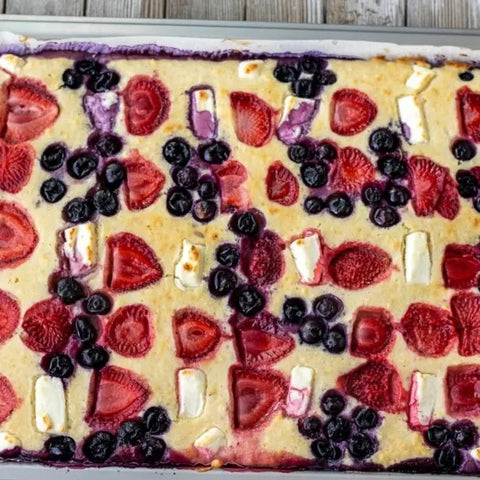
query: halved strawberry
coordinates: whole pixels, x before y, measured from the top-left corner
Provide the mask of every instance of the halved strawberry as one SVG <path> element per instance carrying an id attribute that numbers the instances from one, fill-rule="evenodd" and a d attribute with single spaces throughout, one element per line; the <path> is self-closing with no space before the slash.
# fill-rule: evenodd
<path id="1" fill-rule="evenodd" d="M 266 189 L 268 198 L 272 201 L 284 206 L 290 206 L 297 202 L 299 194 L 299 182 L 295 175 L 283 165 L 283 163 L 279 161 L 275 161 L 269 166 L 266 179 Z"/>
<path id="2" fill-rule="evenodd" d="M 12 268 L 22 263 L 28 259 L 36 248 L 39 240 L 38 235 L 30 215 L 17 203 L 4 201 L 0 200 L 0 269 L 5 268 Z"/>
<path id="3" fill-rule="evenodd" d="M 214 173 L 218 179 L 220 184 L 222 212 L 227 212 L 233 209 L 244 209 L 249 207 L 251 203 L 250 197 L 247 189 L 241 185 L 248 179 L 248 172 L 242 163 L 235 160 L 230 160 L 217 167 L 214 167 Z"/>
<path id="4" fill-rule="evenodd" d="M 340 389 L 354 398 L 372 408 L 392 413 L 397 413 L 403 410 L 406 404 L 406 393 L 402 385 L 400 376 L 395 367 L 385 360 L 372 360 L 359 366 L 339 377 L 338 382 Z"/>
<path id="5" fill-rule="evenodd" d="M 141 156 L 137 150 L 133 150 L 130 156 L 123 161 L 127 173 L 127 177 L 123 187 L 125 202 L 129 210 L 140 210 L 146 208 L 154 203 L 159 197 L 165 182 L 165 176 L 157 166 L 150 161 Z"/>
<path id="6" fill-rule="evenodd" d="M 26 185 L 30 178 L 32 172 L 33 164 L 35 157 L 35 151 L 32 146 L 28 144 L 10 145 L 0 139 L 0 189 L 9 193 L 17 193 Z"/>
<path id="7" fill-rule="evenodd" d="M 140 357 L 145 355 L 149 352 L 153 345 L 154 330 L 152 324 L 152 314 L 149 308 L 141 304 L 135 304 L 126 306 L 120 308 L 110 316 L 106 325 L 105 334 L 105 339 L 108 346 L 117 353 L 126 357 Z"/>
<path id="8" fill-rule="evenodd" d="M 125 104 L 125 121 L 128 132 L 133 135 L 145 136 L 151 134 L 165 121 L 169 114 L 171 103 L 169 97 L 169 92 L 165 85 L 156 78 L 143 75 L 136 75 L 130 79 L 125 89 L 122 94 Z"/>
<path id="9" fill-rule="evenodd" d="M 244 183 L 248 178 L 248 172 L 245 166 L 240 162 L 236 160 L 229 160 L 220 165 L 213 165 L 213 170 L 215 175 L 220 179 L 231 176 L 238 179 L 239 184 Z"/>
<path id="10" fill-rule="evenodd" d="M 358 194 L 366 183 L 373 181 L 375 178 L 375 167 L 367 157 L 359 149 L 352 147 L 347 147 L 339 150 L 338 157 L 334 164 L 334 168 L 331 171 L 331 180 L 332 188 L 350 193 Z"/>
<path id="11" fill-rule="evenodd" d="M 162 278 L 163 271 L 152 248 L 146 244 L 146 242 L 139 237 L 130 233 L 122 232 L 109 237 L 106 241 L 106 255 L 104 279 L 105 285 L 116 292 L 130 291 L 140 289 L 158 281 Z"/>
<path id="12" fill-rule="evenodd" d="M 429 357 L 437 357 L 446 355 L 452 348 L 457 336 L 453 322 L 448 311 L 431 305 L 420 303 L 413 303 L 408 308 L 401 320 L 400 328 L 408 347 L 419 355 Z"/>
<path id="13" fill-rule="evenodd" d="M 328 264 L 328 271 L 334 283 L 344 288 L 354 290 L 364 288 L 382 281 L 386 279 L 390 274 L 392 269 L 392 259 L 386 252 L 378 247 L 369 244 L 356 242 L 346 242 L 334 250 Z"/>
<path id="14" fill-rule="evenodd" d="M 462 134 L 471 137 L 476 142 L 480 142 L 480 94 L 473 92 L 469 87 L 463 87 L 457 91 L 457 98 L 456 96 L 459 124 L 459 128 Z"/>
<path id="15" fill-rule="evenodd" d="M 5 376 L 0 374 L 0 423 L 2 423 L 8 419 L 11 414 L 19 404 L 20 402 L 13 387 L 10 382 Z"/>
<path id="16" fill-rule="evenodd" d="M 16 299 L 5 291 L 0 290 L 0 344 L 12 337 L 20 321 L 20 308 Z"/>
<path id="17" fill-rule="evenodd" d="M 436 211 L 443 217 L 449 220 L 453 220 L 458 214 L 460 209 L 459 193 L 458 195 L 457 185 L 454 179 L 447 172 L 445 179 L 442 192 L 440 196 L 439 200 L 436 206 Z"/>
<path id="18" fill-rule="evenodd" d="M 392 315 L 386 310 L 382 308 L 370 307 L 360 307 L 355 314 L 355 319 L 353 325 L 350 347 L 350 351 L 352 355 L 360 357 L 368 357 L 378 355 L 386 355 L 390 350 L 393 345 L 394 337 L 393 335 L 394 331 L 392 321 Z"/>
<path id="19" fill-rule="evenodd" d="M 451 244 L 446 246 L 442 262 L 442 272 L 445 285 L 447 288 L 464 289 L 477 286 L 480 270 L 480 250 L 478 246 Z"/>
<path id="20" fill-rule="evenodd" d="M 94 429 L 108 428 L 115 429 L 127 418 L 135 417 L 143 408 L 151 395 L 151 391 L 146 381 L 135 373 L 129 370 L 115 366 L 108 366 L 103 369 L 93 374 L 90 382 L 89 403 L 84 420 Z"/>
<path id="21" fill-rule="evenodd" d="M 59 106 L 54 96 L 49 92 L 44 84 L 37 80 L 26 78 L 17 78 L 9 84 L 8 110 L 6 126 L 5 139 L 8 143 L 19 143 L 34 139 L 42 134 L 44 130 L 51 126 L 57 118 L 59 113 Z"/>
<path id="22" fill-rule="evenodd" d="M 472 293 L 462 293 L 455 294 L 451 299 L 450 304 L 453 318 L 459 337 L 459 342 L 458 351 L 460 355 L 465 356 L 475 355 L 480 353 L 480 296 Z"/>
<path id="23" fill-rule="evenodd" d="M 47 353 L 60 351 L 65 347 L 72 332 L 72 328 L 71 324 L 72 314 L 71 310 L 66 306 L 57 298 L 52 298 L 35 303 L 25 312 L 21 326 L 23 331 L 20 335 L 23 342 L 27 347 L 36 352 Z"/>
<path id="24" fill-rule="evenodd" d="M 284 378 L 279 374 L 275 373 L 271 370 L 267 372 L 261 372 L 250 369 L 235 366 L 230 368 L 230 383 L 231 399 L 233 406 L 231 411 L 233 428 L 239 430 L 251 430 L 267 423 L 273 411 L 283 404 L 287 391 L 287 389 Z"/>
<path id="25" fill-rule="evenodd" d="M 479 393 L 480 377 L 480 365 L 476 364 L 462 364 L 464 365 L 448 366 L 445 380 L 446 392 L 446 404 L 448 414 L 454 417 L 468 418 L 480 416 L 480 397 Z"/>
<path id="26" fill-rule="evenodd" d="M 188 362 L 194 362 L 203 358 L 215 350 L 219 344 L 221 336 L 220 328 L 213 318 L 201 311 L 195 308 L 187 307 L 175 312 L 172 321 L 172 326 L 176 348 L 176 355 Z"/>
<path id="27" fill-rule="evenodd" d="M 230 95 L 230 102 L 233 114 L 233 120 L 235 132 L 238 139 L 241 142 L 254 147 L 261 147 L 270 141 L 275 129 L 275 110 L 264 101 L 254 94 L 245 92 L 232 92 Z"/>
<path id="28" fill-rule="evenodd" d="M 377 114 L 377 105 L 364 93 L 355 89 L 342 89 L 335 92 L 332 99 L 330 114 L 330 127 L 333 132 L 339 135 L 350 136 L 360 133 L 368 127 L 373 121 Z"/>

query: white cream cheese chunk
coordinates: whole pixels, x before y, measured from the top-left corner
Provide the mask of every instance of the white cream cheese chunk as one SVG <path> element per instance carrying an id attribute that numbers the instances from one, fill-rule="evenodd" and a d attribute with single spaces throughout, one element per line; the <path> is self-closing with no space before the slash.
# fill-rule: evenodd
<path id="1" fill-rule="evenodd" d="M 208 88 L 209 89 L 197 89 L 193 91 L 194 98 L 196 110 L 198 112 L 202 112 L 206 111 L 210 113 L 215 117 L 215 107 L 214 94 L 212 90 Z"/>
<path id="2" fill-rule="evenodd" d="M 429 237 L 428 233 L 421 231 L 414 231 L 405 236 L 404 262 L 406 282 L 410 284 L 419 284 L 428 285 L 431 281 L 431 274 L 432 264 L 429 243 Z"/>
<path id="3" fill-rule="evenodd" d="M 288 416 L 298 417 L 304 415 L 306 412 L 310 403 L 312 388 L 314 373 L 313 369 L 305 366 L 297 365 L 291 370 L 289 388 L 287 396 L 287 402 L 286 411 Z"/>
<path id="4" fill-rule="evenodd" d="M 14 75 L 19 74 L 22 68 L 26 62 L 23 58 L 10 54 L 4 54 L 0 56 L 0 69 L 4 70 L 8 73 Z"/>
<path id="5" fill-rule="evenodd" d="M 311 109 L 315 108 L 315 100 L 296 97 L 289 95 L 285 99 L 281 118 L 279 124 L 281 124 L 289 119 L 289 116 L 292 111 L 306 104 L 311 105 Z"/>
<path id="6" fill-rule="evenodd" d="M 15 436 L 7 432 L 0 432 L 0 452 L 3 452 L 12 450 L 16 448 L 20 448 L 21 446 L 21 441 Z"/>
<path id="7" fill-rule="evenodd" d="M 35 388 L 35 421 L 36 427 L 40 432 L 53 433 L 64 433 L 66 430 L 66 405 L 64 388 L 61 379 L 44 375 L 36 379 Z"/>
<path id="8" fill-rule="evenodd" d="M 296 268 L 300 276 L 302 283 L 311 284 L 317 281 L 318 271 L 318 266 L 322 256 L 320 240 L 317 233 L 313 233 L 311 234 L 297 239 L 290 244 L 289 248 L 294 260 Z"/>
<path id="9" fill-rule="evenodd" d="M 111 107 L 119 101 L 118 94 L 112 91 L 106 91 L 108 92 L 104 92 L 97 94 L 100 96 L 101 102 L 103 107 L 107 109 Z"/>
<path id="10" fill-rule="evenodd" d="M 441 381 L 437 375 L 416 371 L 412 374 L 409 404 L 409 423 L 412 428 L 420 428 L 429 425 L 433 418 L 437 399 L 442 394 Z"/>
<path id="11" fill-rule="evenodd" d="M 226 437 L 223 431 L 217 427 L 212 427 L 199 436 L 194 442 L 194 446 L 199 452 L 208 457 L 209 457 L 217 453 L 219 450 L 227 445 Z"/>
<path id="12" fill-rule="evenodd" d="M 201 415 L 204 409 L 206 396 L 207 379 L 205 373 L 199 369 L 189 368 L 178 370 L 178 396 L 179 402 L 178 417 L 183 418 L 195 418 Z"/>
<path id="13" fill-rule="evenodd" d="M 260 60 L 247 60 L 239 63 L 238 68 L 238 74 L 239 78 L 248 79 L 257 79 L 261 73 L 264 65 L 264 61 Z"/>
<path id="14" fill-rule="evenodd" d="M 476 447 L 470 450 L 469 449 L 469 453 L 472 458 L 477 461 L 480 461 L 480 447 Z"/>
<path id="15" fill-rule="evenodd" d="M 409 95 L 398 98 L 397 101 L 400 119 L 402 124 L 402 128 L 405 137 L 410 144 L 416 144 L 428 141 L 428 133 L 425 120 L 422 103 L 419 97 L 415 95 Z"/>
<path id="16" fill-rule="evenodd" d="M 88 222 L 64 230 L 63 235 L 64 240 L 63 247 L 63 251 L 65 256 L 68 261 L 72 275 L 78 275 L 89 271 L 97 264 L 97 237 L 95 224 Z"/>
<path id="17" fill-rule="evenodd" d="M 179 289 L 184 290 L 199 287 L 202 281 L 204 268 L 205 246 L 200 244 L 193 244 L 187 239 L 183 239 L 182 248 L 179 259 L 175 266 L 174 272 L 175 284 Z"/>
<path id="18" fill-rule="evenodd" d="M 425 89 L 436 74 L 432 69 L 424 67 L 417 65 L 413 65 L 413 72 L 407 80 L 406 85 L 409 88 L 413 90 L 417 93 Z"/>

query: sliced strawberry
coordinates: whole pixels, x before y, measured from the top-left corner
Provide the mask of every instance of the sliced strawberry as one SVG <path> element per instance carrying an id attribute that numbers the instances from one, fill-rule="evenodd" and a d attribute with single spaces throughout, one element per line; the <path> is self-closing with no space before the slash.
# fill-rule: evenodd
<path id="1" fill-rule="evenodd" d="M 354 290 L 364 288 L 384 280 L 390 275 L 392 268 L 392 259 L 386 252 L 378 247 L 369 244 L 356 242 L 346 242 L 335 249 L 330 259 L 328 266 L 328 271 L 334 283 L 344 288 Z"/>
<path id="2" fill-rule="evenodd" d="M 366 183 L 371 182 L 375 179 L 375 168 L 371 162 L 359 149 L 351 147 L 340 149 L 338 157 L 331 172 L 331 176 L 332 188 L 350 193 L 358 194 Z"/>
<path id="3" fill-rule="evenodd" d="M 480 94 L 473 92 L 469 87 L 463 87 L 457 91 L 457 108 L 458 112 L 459 128 L 462 134 L 471 137 L 476 142 L 480 142 Z"/>
<path id="4" fill-rule="evenodd" d="M 20 318 L 20 308 L 18 302 L 11 295 L 0 289 L 0 344 L 11 338 L 19 324 Z"/>
<path id="5" fill-rule="evenodd" d="M 0 269 L 5 268 L 12 268 L 22 263 L 28 259 L 35 249 L 38 243 L 38 235 L 32 220 L 29 215 L 19 204 L 0 200 Z"/>
<path id="6" fill-rule="evenodd" d="M 464 289 L 477 286 L 480 269 L 480 250 L 478 246 L 451 244 L 446 246 L 442 262 L 442 272 L 445 285 L 447 288 Z"/>
<path id="7" fill-rule="evenodd" d="M 169 97 L 169 92 L 165 85 L 156 78 L 143 75 L 136 75 L 130 79 L 125 89 L 122 94 L 125 104 L 125 121 L 128 132 L 133 135 L 144 136 L 152 134 L 167 118 L 169 114 L 171 103 Z"/>
<path id="8" fill-rule="evenodd" d="M 8 114 L 8 103 L 9 87 L 12 79 L 4 80 L 0 85 L 0 136 L 2 136 L 5 131 Z"/>
<path id="9" fill-rule="evenodd" d="M 446 355 L 452 348 L 457 336 L 453 322 L 448 311 L 437 307 L 421 303 L 413 303 L 408 308 L 401 321 L 401 331 L 409 348 L 421 356 L 432 357 L 437 357 Z"/>
<path id="10" fill-rule="evenodd" d="M 220 165 L 214 165 L 214 174 L 220 179 L 232 176 L 238 179 L 239 184 L 244 183 L 248 178 L 248 172 L 245 166 L 240 162 L 236 160 L 229 160 Z"/>
<path id="11" fill-rule="evenodd" d="M 449 220 L 453 220 L 458 214 L 460 209 L 459 193 L 458 195 L 457 185 L 454 179 L 447 172 L 445 179 L 442 192 L 440 196 L 439 200 L 436 206 L 436 211 L 443 217 Z"/>
<path id="12" fill-rule="evenodd" d="M 9 85 L 8 111 L 5 136 L 5 140 L 9 143 L 19 143 L 34 139 L 41 135 L 46 129 L 52 125 L 57 118 L 59 113 L 59 107 L 55 98 L 40 81 L 26 78 L 17 78 Z"/>
<path id="13" fill-rule="evenodd" d="M 284 206 L 290 206 L 297 202 L 299 194 L 299 183 L 297 178 L 280 161 L 276 161 L 270 165 L 267 173 L 266 184 L 267 195 L 270 200 Z"/>
<path id="14" fill-rule="evenodd" d="M 230 386 L 233 406 L 232 413 L 232 420 L 233 428 L 239 430 L 249 430 L 258 427 L 267 423 L 273 411 L 279 407 L 284 401 L 287 391 L 287 389 L 284 378 L 280 375 L 272 371 L 264 372 L 259 372 L 254 370 L 238 367 L 232 367 L 230 370 Z"/>
<path id="15" fill-rule="evenodd" d="M 107 250 L 106 256 L 104 282 L 106 286 L 117 292 L 130 291 L 140 289 L 158 281 L 162 278 L 163 271 L 159 263 L 153 250 L 139 237 L 127 232 L 122 232 L 109 237 L 106 241 Z"/>
<path id="16" fill-rule="evenodd" d="M 20 403 L 15 391 L 9 380 L 5 376 L 0 374 L 0 424 L 7 420 L 15 409 Z"/>
<path id="17" fill-rule="evenodd" d="M 86 415 L 85 420 L 91 427 L 96 429 L 107 428 L 113 429 L 118 427 L 125 419 L 134 417 L 141 411 L 151 395 L 151 391 L 145 380 L 130 370 L 114 366 L 108 366 L 103 369 L 93 374 L 90 383 L 89 403 Z"/>
<path id="18" fill-rule="evenodd" d="M 230 102 L 233 113 L 233 120 L 235 132 L 238 139 L 241 142 L 254 147 L 261 147 L 270 141 L 275 129 L 275 111 L 264 101 L 254 94 L 243 92 L 232 92 L 230 95 Z"/>
<path id="19" fill-rule="evenodd" d="M 373 121 L 377 114 L 377 109 L 376 105 L 366 94 L 355 89 L 342 89 L 336 91 L 332 97 L 330 123 L 331 130 L 338 135 L 351 136 L 359 133 L 366 129 Z"/>
<path id="20" fill-rule="evenodd" d="M 174 335 L 176 348 L 176 355 L 188 362 L 193 362 L 202 359 L 215 350 L 219 344 L 221 336 L 220 328 L 213 318 L 198 309 L 189 307 L 176 311 L 172 319 L 172 327 Z"/>
<path id="21" fill-rule="evenodd" d="M 126 357 L 140 357 L 145 355 L 149 352 L 153 345 L 154 330 L 152 324 L 152 314 L 149 308 L 141 304 L 134 304 L 126 306 L 120 308 L 110 316 L 107 325 L 106 323 L 105 338 L 106 342 L 111 349 L 117 353 Z"/>
<path id="22" fill-rule="evenodd" d="M 372 360 L 357 367 L 340 377 L 338 381 L 340 388 L 347 394 L 370 407 L 392 413 L 397 413 L 405 409 L 406 393 L 402 386 L 401 379 L 399 374 L 395 367 L 385 360 Z"/>
<path id="23" fill-rule="evenodd" d="M 18 193 L 28 182 L 32 172 L 35 155 L 35 151 L 30 144 L 9 145 L 0 139 L 0 189 L 9 193 Z"/>
<path id="24" fill-rule="evenodd" d="M 222 211 L 227 212 L 233 209 L 243 209 L 248 208 L 251 204 L 250 196 L 247 189 L 241 185 L 248 179 L 248 174 L 246 169 L 243 164 L 235 160 L 230 160 L 219 166 L 214 168 L 214 172 L 218 179 L 220 184 Z"/>
<path id="25" fill-rule="evenodd" d="M 33 351 L 44 353 L 60 351 L 65 347 L 72 331 L 71 322 L 72 314 L 71 310 L 67 307 L 57 298 L 50 298 L 36 303 L 25 312 L 21 326 L 23 330 L 21 334 L 21 338 L 24 344 Z"/>
<path id="26" fill-rule="evenodd" d="M 475 355 L 480 353 L 480 296 L 472 293 L 462 293 L 455 294 L 451 299 L 450 304 L 453 318 L 459 337 L 459 344 L 458 351 L 460 355 L 465 356 Z"/>
<path id="27" fill-rule="evenodd" d="M 133 150 L 131 155 L 123 161 L 127 174 L 126 182 L 124 184 L 124 194 L 125 202 L 129 210 L 140 210 L 146 208 L 154 203 L 159 197 L 165 182 L 165 176 L 158 167 L 148 160 L 141 156 L 137 150 Z"/>
<path id="28" fill-rule="evenodd" d="M 480 366 L 476 364 L 463 364 L 465 365 L 448 366 L 445 380 L 446 390 L 446 404 L 448 414 L 454 417 L 468 418 L 475 417 L 480 415 L 480 397 L 479 393 L 480 377 Z"/>
<path id="29" fill-rule="evenodd" d="M 370 307 L 361 307 L 356 313 L 353 325 L 350 351 L 352 355 L 360 357 L 368 357 L 378 355 L 386 355 L 390 350 L 394 342 L 392 318 L 391 313 L 382 308 Z"/>

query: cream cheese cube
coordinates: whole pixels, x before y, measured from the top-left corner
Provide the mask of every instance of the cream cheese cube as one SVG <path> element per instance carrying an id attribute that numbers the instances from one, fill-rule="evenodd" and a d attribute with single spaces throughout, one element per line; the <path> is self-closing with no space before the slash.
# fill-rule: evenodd
<path id="1" fill-rule="evenodd" d="M 175 266 L 174 273 L 174 277 L 175 285 L 181 290 L 186 290 L 189 288 L 195 288 L 200 286 L 202 281 L 204 269 L 205 246 L 200 244 L 194 244 L 187 239 L 183 239 L 182 248 L 179 259 Z"/>
<path id="2" fill-rule="evenodd" d="M 97 237 L 95 224 L 89 222 L 68 228 L 63 231 L 63 252 L 68 262 L 71 273 L 75 276 L 83 273 L 87 273 L 96 266 L 97 260 Z"/>
<path id="3" fill-rule="evenodd" d="M 213 115 L 215 115 L 215 108 L 214 93 L 209 87 L 208 89 L 198 89 L 193 91 L 193 95 L 195 103 L 196 111 L 201 112 L 207 111 Z"/>
<path id="4" fill-rule="evenodd" d="M 477 461 L 480 461 L 480 447 L 476 447 L 470 450 L 469 449 L 469 453 L 472 458 Z"/>
<path id="5" fill-rule="evenodd" d="M 223 431 L 217 427 L 212 427 L 199 436 L 194 442 L 194 447 L 201 453 L 207 457 L 211 457 L 211 456 L 216 454 L 219 450 L 227 445 L 226 437 Z"/>
<path id="6" fill-rule="evenodd" d="M 416 144 L 428 141 L 428 133 L 425 120 L 422 103 L 419 97 L 415 95 L 409 95 L 398 98 L 397 100 L 399 115 L 402 125 L 402 129 L 405 137 L 410 144 Z"/>
<path id="7" fill-rule="evenodd" d="M 413 428 L 421 428 L 430 424 L 433 418 L 437 399 L 442 393 L 442 388 L 441 381 L 437 375 L 416 371 L 412 373 L 409 403 L 409 425 Z"/>
<path id="8" fill-rule="evenodd" d="M 405 236 L 404 262 L 406 282 L 410 284 L 419 284 L 428 285 L 431 281 L 431 274 L 432 264 L 429 243 L 429 237 L 428 233 L 421 231 L 414 231 Z"/>
<path id="9" fill-rule="evenodd" d="M 407 80 L 406 85 L 409 88 L 413 90 L 417 93 L 425 89 L 431 81 L 436 75 L 432 69 L 424 67 L 417 65 L 413 65 L 413 71 Z"/>
<path id="10" fill-rule="evenodd" d="M 299 417 L 305 414 L 308 408 L 310 402 L 311 396 L 314 373 L 313 369 L 305 366 L 297 365 L 292 370 L 290 376 L 290 382 L 287 397 L 286 413 L 290 416 Z"/>
<path id="11" fill-rule="evenodd" d="M 261 73 L 264 65 L 264 61 L 260 60 L 247 60 L 239 63 L 238 68 L 238 74 L 239 78 L 248 79 L 257 79 Z"/>
<path id="12" fill-rule="evenodd" d="M 10 451 L 13 450 L 17 448 L 21 448 L 22 445 L 20 440 L 15 436 L 7 432 L 0 432 L 0 452 Z"/>
<path id="13" fill-rule="evenodd" d="M 178 413 L 178 418 L 195 418 L 200 416 L 204 409 L 206 398 L 206 393 L 207 381 L 205 373 L 199 369 L 191 368 L 186 368 L 178 371 L 178 378 L 177 378 L 179 406 Z"/>
<path id="14" fill-rule="evenodd" d="M 280 124 L 289 119 L 289 116 L 292 111 L 298 109 L 303 105 L 310 105 L 313 110 L 315 107 L 316 101 L 312 99 L 308 99 L 296 97 L 289 95 L 285 99 L 281 118 L 279 124 Z"/>
<path id="15" fill-rule="evenodd" d="M 35 383 L 35 423 L 38 431 L 46 433 L 64 433 L 67 427 L 65 394 L 63 384 L 60 378 L 43 375 L 38 378 Z"/>
<path id="16" fill-rule="evenodd" d="M 0 56 L 0 69 L 4 70 L 8 73 L 12 75 L 18 75 L 26 62 L 23 58 L 10 54 L 4 54 Z"/>
<path id="17" fill-rule="evenodd" d="M 106 92 L 98 93 L 99 97 L 100 97 L 102 106 L 107 109 L 108 109 L 117 103 L 119 100 L 118 94 L 112 91 L 108 91 Z"/>
<path id="18" fill-rule="evenodd" d="M 302 283 L 311 284 L 318 282 L 318 271 L 322 255 L 320 239 L 317 233 L 314 233 L 297 239 L 290 244 L 289 248 L 294 260 L 296 268 L 300 276 Z"/>

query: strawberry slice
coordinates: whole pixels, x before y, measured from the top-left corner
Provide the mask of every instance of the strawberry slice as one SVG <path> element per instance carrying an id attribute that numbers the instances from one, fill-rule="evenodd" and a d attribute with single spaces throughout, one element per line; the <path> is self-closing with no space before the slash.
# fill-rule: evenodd
<path id="1" fill-rule="evenodd" d="M 375 167 L 371 162 L 359 149 L 351 147 L 340 149 L 338 157 L 331 172 L 331 176 L 332 188 L 350 193 L 359 194 L 362 188 L 366 183 L 371 182 L 375 179 Z"/>
<path id="2" fill-rule="evenodd" d="M 368 287 L 384 280 L 390 275 L 392 268 L 392 259 L 386 252 L 378 247 L 369 244 L 356 242 L 346 242 L 335 249 L 328 264 L 328 271 L 334 283 L 346 289 L 355 290 Z"/>
<path id="3" fill-rule="evenodd" d="M 392 319 L 392 315 L 386 310 L 382 308 L 370 307 L 362 307 L 356 312 L 353 327 L 350 348 L 351 355 L 362 357 L 368 357 L 378 355 L 384 356 L 390 351 L 394 341 Z"/>
<path id="4" fill-rule="evenodd" d="M 141 304 L 134 304 L 119 308 L 116 312 L 111 315 L 106 326 L 105 335 L 105 339 L 108 346 L 117 353 L 126 357 L 140 357 L 144 356 L 149 352 L 153 345 L 154 330 L 152 324 L 152 314 L 149 308 Z"/>
<path id="5" fill-rule="evenodd" d="M 475 294 L 462 292 L 455 295 L 451 298 L 450 303 L 453 318 L 459 337 L 459 342 L 458 351 L 460 355 L 465 356 L 475 355 L 480 353 L 480 296 Z"/>
<path id="6" fill-rule="evenodd" d="M 248 172 L 245 166 L 240 162 L 236 160 L 229 160 L 220 165 L 213 165 L 215 175 L 220 179 L 231 176 L 237 178 L 239 183 L 238 184 L 244 183 L 248 178 Z"/>
<path id="7" fill-rule="evenodd" d="M 480 93 L 474 93 L 469 87 L 463 87 L 457 91 L 457 96 L 456 96 L 458 116 L 459 124 L 459 128 L 462 134 L 471 137 L 476 142 L 480 142 Z"/>
<path id="8" fill-rule="evenodd" d="M 123 161 L 127 173 L 127 177 L 123 189 L 125 202 L 129 210 L 142 210 L 153 204 L 159 197 L 165 182 L 165 175 L 153 163 L 141 156 L 137 150 L 133 150 L 131 155 Z"/>
<path id="9" fill-rule="evenodd" d="M 239 141 L 253 147 L 260 147 L 269 142 L 273 135 L 275 128 L 275 118 L 276 112 L 264 101 L 254 94 L 243 92 L 232 92 L 230 95 L 230 102 L 233 113 L 234 130 Z"/>
<path id="10" fill-rule="evenodd" d="M 463 364 L 465 365 L 448 366 L 445 380 L 446 390 L 446 400 L 447 412 L 453 417 L 470 418 L 480 415 L 480 397 L 478 394 L 478 387 L 480 383 L 480 366 L 475 364 Z"/>
<path id="11" fill-rule="evenodd" d="M 31 140 L 40 136 L 46 129 L 52 125 L 59 115 L 59 106 L 54 96 L 49 92 L 44 84 L 37 80 L 25 78 L 17 78 L 9 85 L 8 110 L 6 126 L 5 139 L 8 143 L 19 143 Z"/>
<path id="12" fill-rule="evenodd" d="M 336 91 L 332 97 L 330 121 L 330 127 L 333 132 L 339 135 L 347 136 L 351 136 L 359 133 L 366 129 L 373 121 L 377 114 L 377 108 L 375 103 L 364 93 L 355 89 L 342 89 Z"/>
<path id="13" fill-rule="evenodd" d="M 297 202 L 299 195 L 299 183 L 295 175 L 293 175 L 280 161 L 276 161 L 269 166 L 266 179 L 266 189 L 268 198 L 272 201 L 284 206 L 290 206 Z"/>
<path id="14" fill-rule="evenodd" d="M 452 348 L 457 336 L 453 322 L 448 311 L 437 307 L 421 303 L 414 303 L 409 306 L 400 323 L 400 328 L 408 347 L 419 355 L 427 357 L 438 357 L 446 355 Z"/>
<path id="15" fill-rule="evenodd" d="M 151 391 L 145 380 L 130 370 L 114 366 L 108 366 L 103 369 L 93 374 L 90 383 L 89 403 L 86 415 L 85 420 L 91 427 L 96 429 L 107 428 L 114 429 L 118 427 L 125 419 L 134 417 L 141 411 L 151 395 Z"/>
<path id="16" fill-rule="evenodd" d="M 0 139 L 0 189 L 9 193 L 18 193 L 28 182 L 32 172 L 35 155 L 35 151 L 32 146 L 28 144 L 10 145 Z"/>
<path id="17" fill-rule="evenodd" d="M 0 374 L 0 424 L 7 420 L 15 409 L 19 406 L 20 402 L 13 387 L 10 382 L 5 376 Z"/>
<path id="18" fill-rule="evenodd" d="M 242 185 L 248 178 L 248 174 L 246 169 L 243 164 L 235 160 L 230 160 L 219 166 L 214 169 L 214 173 L 219 180 L 221 195 L 221 204 L 223 212 L 228 212 L 232 210 L 248 208 L 251 204 L 250 196 L 247 189 Z"/>
<path id="19" fill-rule="evenodd" d="M 176 348 L 176 355 L 184 360 L 188 362 L 194 362 L 204 358 L 216 349 L 220 342 L 221 334 L 220 328 L 213 318 L 198 309 L 188 307 L 183 309 L 176 311 L 172 319 L 172 327 L 174 335 Z"/>
<path id="20" fill-rule="evenodd" d="M 359 366 L 339 377 L 338 382 L 340 389 L 354 398 L 372 408 L 385 411 L 391 413 L 396 413 L 400 412 L 405 408 L 406 402 L 406 393 L 402 385 L 400 376 L 395 367 L 385 360 L 372 360 Z"/>
<path id="21" fill-rule="evenodd" d="M 0 290 L 0 344 L 4 342 L 12 337 L 20 321 L 20 308 L 16 299 L 5 291 Z"/>
<path id="22" fill-rule="evenodd" d="M 12 79 L 4 80 L 0 85 L 0 137 L 5 131 L 8 114 L 8 101 L 9 87 Z"/>
<path id="23" fill-rule="evenodd" d="M 106 259 L 104 281 L 105 285 L 115 292 L 120 292 L 138 290 L 158 281 L 162 278 L 163 272 L 154 252 L 146 242 L 137 236 L 126 232 L 122 232 L 109 237 L 106 241 Z"/>
<path id="24" fill-rule="evenodd" d="M 456 183 L 454 179 L 447 172 L 445 179 L 443 189 L 438 202 L 436 206 L 436 211 L 443 217 L 449 220 L 453 220 L 458 214 L 460 209 L 460 203 L 459 196 Z"/>
<path id="25" fill-rule="evenodd" d="M 0 269 L 5 268 L 12 268 L 17 266 L 27 260 L 31 255 L 35 249 L 39 241 L 37 232 L 29 215 L 18 203 L 4 201 L 0 200 Z"/>
<path id="26" fill-rule="evenodd" d="M 65 347 L 72 332 L 71 322 L 72 316 L 72 311 L 57 298 L 51 298 L 36 303 L 25 312 L 21 326 L 23 330 L 21 334 L 21 338 L 23 342 L 27 347 L 36 352 L 47 353 L 60 351 Z"/>
<path id="27" fill-rule="evenodd" d="M 167 118 L 169 114 L 171 103 L 169 97 L 169 92 L 165 85 L 156 78 L 143 75 L 136 75 L 130 79 L 125 89 L 122 94 L 125 104 L 125 121 L 127 130 L 131 135 L 146 136 L 152 134 Z"/>
<path id="28" fill-rule="evenodd" d="M 287 390 L 286 384 L 284 378 L 279 374 L 272 372 L 274 371 L 261 372 L 250 369 L 235 366 L 230 369 L 230 388 L 233 406 L 232 413 L 232 420 L 233 428 L 239 430 L 250 430 L 266 424 L 274 411 L 282 405 L 286 396 Z"/>
<path id="29" fill-rule="evenodd" d="M 442 271 L 444 283 L 447 288 L 464 289 L 477 286 L 480 269 L 480 250 L 478 246 L 451 244 L 446 246 L 442 262 Z"/>

